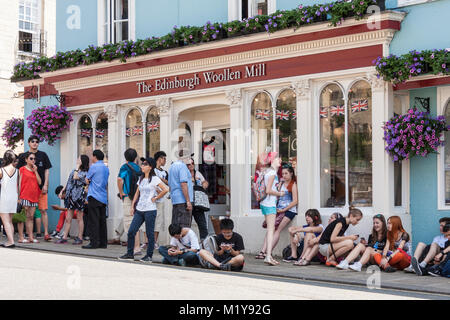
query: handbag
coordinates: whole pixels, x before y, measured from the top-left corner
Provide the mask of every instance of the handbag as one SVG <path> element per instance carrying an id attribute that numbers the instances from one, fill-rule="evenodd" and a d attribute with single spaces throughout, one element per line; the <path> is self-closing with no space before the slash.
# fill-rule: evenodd
<path id="1" fill-rule="evenodd" d="M 275 228 L 276 230 L 283 219 L 285 215 L 285 212 L 277 212 L 276 217 L 275 224 Z M 265 220 L 262 225 L 263 228 L 267 228 L 267 225 Z"/>
<path id="2" fill-rule="evenodd" d="M 210 207 L 209 198 L 205 191 L 203 187 L 195 185 L 194 188 L 194 207 L 199 210 L 205 211 L 209 211 Z"/>

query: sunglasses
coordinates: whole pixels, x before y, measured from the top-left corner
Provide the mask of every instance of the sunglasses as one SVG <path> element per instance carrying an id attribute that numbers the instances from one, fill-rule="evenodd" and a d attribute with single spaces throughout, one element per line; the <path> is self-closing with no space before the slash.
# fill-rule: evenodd
<path id="1" fill-rule="evenodd" d="M 35 161 L 35 158 L 29 158 L 29 160 L 34 161 Z"/>
<path id="2" fill-rule="evenodd" d="M 31 143 L 39 143 L 39 141 L 37 140 L 32 140 Z"/>

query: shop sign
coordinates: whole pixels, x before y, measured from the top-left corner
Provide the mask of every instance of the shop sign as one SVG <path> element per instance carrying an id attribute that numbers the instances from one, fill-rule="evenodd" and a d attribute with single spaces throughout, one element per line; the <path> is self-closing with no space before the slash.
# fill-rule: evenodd
<path id="1" fill-rule="evenodd" d="M 261 63 L 242 67 L 231 68 L 227 68 L 217 71 L 207 71 L 199 73 L 196 73 L 192 76 L 185 78 L 179 76 L 169 77 L 147 81 L 137 82 L 136 86 L 139 94 L 155 92 L 162 92 L 173 89 L 181 89 L 185 88 L 189 90 L 192 90 L 201 85 L 211 85 L 217 83 L 233 81 L 239 80 L 245 78 L 257 78 L 266 76 L 266 64 Z"/>

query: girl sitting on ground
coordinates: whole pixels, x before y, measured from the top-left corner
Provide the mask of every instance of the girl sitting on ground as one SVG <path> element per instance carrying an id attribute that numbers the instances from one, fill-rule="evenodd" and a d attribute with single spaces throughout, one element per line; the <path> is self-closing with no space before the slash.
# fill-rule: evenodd
<path id="1" fill-rule="evenodd" d="M 358 240 L 358 235 L 343 236 L 350 224 L 354 226 L 357 225 L 362 218 L 363 214 L 360 210 L 352 207 L 350 207 L 348 216 L 345 218 L 341 218 L 337 219 L 327 226 L 327 227 L 322 234 L 319 243 L 319 251 L 326 259 L 326 266 L 336 266 L 338 257 L 342 256 L 352 250 L 354 246 L 353 241 Z"/>
<path id="2" fill-rule="evenodd" d="M 411 246 L 409 234 L 404 229 L 400 217 L 396 216 L 391 216 L 387 222 L 387 241 L 382 253 L 377 253 L 373 256 L 375 261 L 385 272 L 394 272 L 397 270 L 402 270 L 406 268 L 410 265 L 411 257 Z"/>
<path id="3" fill-rule="evenodd" d="M 360 272 L 362 267 L 368 263 L 375 264 L 374 255 L 377 253 L 382 253 L 384 249 L 387 239 L 387 230 L 386 219 L 382 214 L 378 214 L 373 217 L 373 227 L 372 232 L 368 240 L 368 244 L 360 243 L 350 252 L 346 258 L 339 263 L 336 267 L 339 269 L 345 270 L 349 268 L 355 271 Z M 360 256 L 362 257 L 358 261 L 351 265 L 348 265 Z"/>
<path id="4" fill-rule="evenodd" d="M 282 261 L 289 262 L 296 261 L 294 265 L 307 265 L 311 262 L 305 258 L 311 251 L 314 245 L 310 244 L 310 240 L 312 240 L 320 236 L 324 229 L 319 211 L 315 209 L 310 209 L 306 211 L 305 216 L 307 224 L 301 227 L 293 227 L 289 228 L 291 248 L 291 256 Z M 297 254 L 297 246 L 301 239 L 301 232 L 305 233 L 304 234 L 304 241 L 302 254 L 299 260 Z"/>

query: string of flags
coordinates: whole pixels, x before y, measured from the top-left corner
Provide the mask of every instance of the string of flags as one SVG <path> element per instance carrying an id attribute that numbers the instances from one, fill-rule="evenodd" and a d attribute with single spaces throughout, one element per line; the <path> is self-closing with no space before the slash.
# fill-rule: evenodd
<path id="1" fill-rule="evenodd" d="M 126 136 L 128 137 L 135 136 L 139 136 L 144 134 L 144 130 L 143 126 L 133 126 L 135 127 L 126 128 Z M 160 126 L 159 122 L 157 121 L 153 122 L 148 122 L 147 125 L 147 133 L 155 132 L 159 130 Z"/>
<path id="2" fill-rule="evenodd" d="M 297 113 L 296 111 L 282 110 L 276 110 L 276 115 L 275 113 L 276 120 L 291 120 L 289 119 L 296 120 L 297 118 Z M 270 109 L 267 110 L 257 109 L 255 111 L 255 119 L 258 120 L 270 120 L 270 119 L 272 112 Z"/>
<path id="3" fill-rule="evenodd" d="M 91 138 L 92 134 L 92 129 L 81 129 L 81 137 Z"/>
<path id="4" fill-rule="evenodd" d="M 327 118 L 328 116 L 328 110 L 330 115 L 331 116 L 338 116 L 345 115 L 345 107 L 343 106 L 331 106 L 329 107 L 320 107 L 319 112 L 320 118 Z M 368 100 L 359 100 L 357 101 L 352 103 L 351 105 L 351 109 L 352 113 L 367 111 L 369 107 L 368 106 Z"/>

